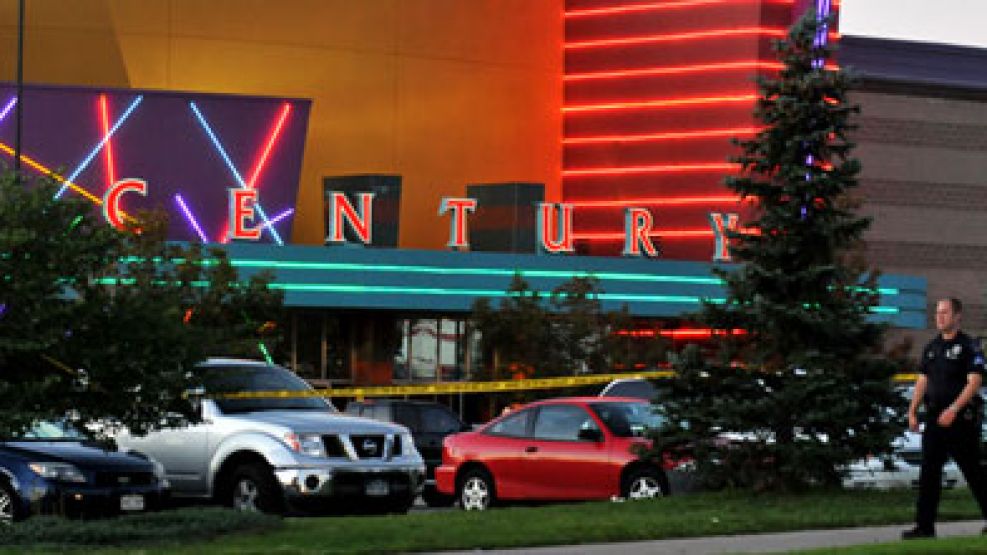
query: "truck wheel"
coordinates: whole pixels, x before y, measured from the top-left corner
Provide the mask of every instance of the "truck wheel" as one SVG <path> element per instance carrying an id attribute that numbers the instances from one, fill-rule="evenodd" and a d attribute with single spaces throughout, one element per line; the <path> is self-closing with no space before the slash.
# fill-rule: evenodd
<path id="1" fill-rule="evenodd" d="M 19 501 L 17 496 L 13 489 L 6 482 L 0 481 L 0 526 L 9 525 L 16 521 L 21 519 L 22 515 L 19 509 Z"/>
<path id="2" fill-rule="evenodd" d="M 254 463 L 240 466 L 235 469 L 232 475 L 232 484 L 228 504 L 235 510 L 246 512 L 261 512 L 275 514 L 281 514 L 283 510 L 283 492 L 270 469 L 263 465 Z"/>
<path id="3" fill-rule="evenodd" d="M 648 467 L 642 467 L 630 472 L 623 481 L 621 489 L 621 493 L 623 497 L 631 500 L 644 499 L 651 499 L 665 496 L 668 492 L 664 477 L 661 472 L 654 468 Z"/>
<path id="4" fill-rule="evenodd" d="M 17 492 L 6 482 L 0 479 L 0 526 L 4 526 L 24 519 L 25 515 L 21 509 L 20 504 L 20 500 L 17 496 Z"/>
<path id="5" fill-rule="evenodd" d="M 462 509 L 468 511 L 474 510 L 479 511 L 485 510 L 495 505 L 495 492 L 493 478 L 484 470 L 475 468 L 467 471 L 461 479 L 457 491 L 457 499 Z"/>

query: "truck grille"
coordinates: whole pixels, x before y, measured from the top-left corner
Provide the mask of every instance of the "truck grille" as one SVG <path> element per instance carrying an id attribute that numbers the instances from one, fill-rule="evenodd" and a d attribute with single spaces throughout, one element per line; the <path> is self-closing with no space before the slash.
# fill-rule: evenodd
<path id="1" fill-rule="evenodd" d="M 347 457 L 345 449 L 338 435 L 323 435 L 322 439 L 327 458 L 343 458 Z"/>
<path id="2" fill-rule="evenodd" d="M 354 435 L 350 437 L 355 451 L 360 459 L 369 459 L 382 458 L 384 454 L 385 435 Z"/>

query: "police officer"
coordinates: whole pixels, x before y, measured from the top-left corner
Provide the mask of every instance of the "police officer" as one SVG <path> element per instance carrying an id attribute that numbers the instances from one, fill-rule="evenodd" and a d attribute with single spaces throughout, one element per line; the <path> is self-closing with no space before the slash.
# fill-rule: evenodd
<path id="1" fill-rule="evenodd" d="M 926 346 L 922 355 L 921 372 L 915 383 L 914 393 L 908 412 L 909 427 L 914 433 L 919 430 L 917 411 L 920 403 L 925 402 L 927 418 L 922 438 L 922 463 L 920 472 L 916 524 L 914 528 L 903 533 L 903 539 L 935 537 L 935 523 L 941 491 L 942 470 L 948 456 L 952 457 L 962 472 L 986 520 L 987 518 L 987 483 L 980 466 L 980 446 L 982 407 L 983 401 L 978 394 L 985 368 L 985 358 L 978 342 L 959 329 L 963 306 L 957 298 L 946 298 L 938 301 L 936 307 L 936 324 L 940 334 Z"/>

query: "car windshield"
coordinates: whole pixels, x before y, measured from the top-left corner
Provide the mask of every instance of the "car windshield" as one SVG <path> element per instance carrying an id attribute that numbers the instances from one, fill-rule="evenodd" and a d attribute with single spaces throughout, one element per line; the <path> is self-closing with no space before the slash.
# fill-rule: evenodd
<path id="1" fill-rule="evenodd" d="M 206 393 L 210 395 L 255 392 L 302 392 L 307 393 L 313 391 L 311 386 L 288 370 L 277 366 L 231 366 L 209 367 L 202 376 Z M 214 400 L 223 413 L 236 413 L 275 410 L 333 410 L 326 401 L 318 397 L 296 397 L 225 399 L 221 397 Z"/>
<path id="2" fill-rule="evenodd" d="M 664 421 L 662 417 L 654 412 L 654 408 L 649 402 L 606 402 L 594 403 L 589 405 L 615 436 L 622 437 L 643 437 L 649 430 L 661 427 Z"/>
<path id="3" fill-rule="evenodd" d="M 18 440 L 57 441 L 84 441 L 90 438 L 69 422 L 63 421 L 41 421 L 35 423 L 29 428 L 15 437 Z"/>

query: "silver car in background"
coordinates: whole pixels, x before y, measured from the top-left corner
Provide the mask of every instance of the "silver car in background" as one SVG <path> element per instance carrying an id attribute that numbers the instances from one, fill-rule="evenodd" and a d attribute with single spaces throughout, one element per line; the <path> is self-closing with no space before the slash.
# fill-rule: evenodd
<path id="1" fill-rule="evenodd" d="M 277 513 L 359 509 L 380 512 L 406 512 L 423 487 L 425 466 L 406 427 L 340 414 L 324 398 L 309 395 L 313 388 L 289 370 L 260 362 L 231 359 L 212 359 L 200 366 L 205 395 L 197 400 L 202 422 L 181 425 L 136 437 L 123 432 L 116 437 L 118 445 L 152 457 L 163 465 L 174 496 L 209 498 L 237 509 Z M 285 397 L 223 398 L 222 394 L 260 392 L 264 391 L 288 391 Z"/>

